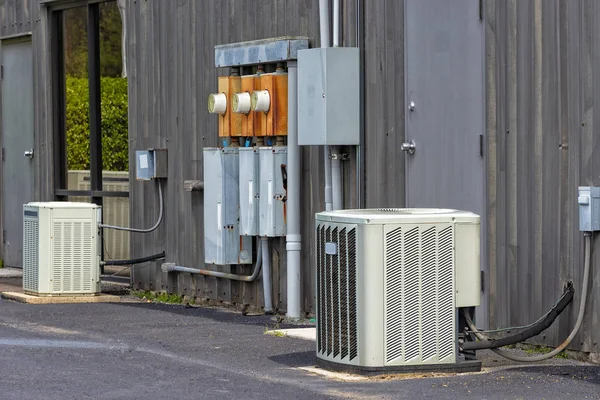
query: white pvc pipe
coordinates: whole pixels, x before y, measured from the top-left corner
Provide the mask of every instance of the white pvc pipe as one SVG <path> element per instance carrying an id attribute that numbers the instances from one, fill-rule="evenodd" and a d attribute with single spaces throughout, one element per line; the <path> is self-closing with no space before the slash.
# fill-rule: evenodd
<path id="1" fill-rule="evenodd" d="M 287 268 L 287 291 L 288 299 L 286 316 L 291 319 L 300 319 L 302 302 L 301 287 L 301 233 L 300 229 L 301 221 L 300 217 L 301 201 L 300 185 L 301 173 L 301 161 L 300 148 L 298 144 L 297 87 L 297 61 L 290 61 L 288 65 L 288 130 L 287 181 L 287 221 L 286 244 Z"/>

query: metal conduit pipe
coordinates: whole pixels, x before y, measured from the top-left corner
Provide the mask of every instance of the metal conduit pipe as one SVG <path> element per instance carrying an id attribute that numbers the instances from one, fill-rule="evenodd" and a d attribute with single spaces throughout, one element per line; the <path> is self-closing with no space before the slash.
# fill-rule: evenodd
<path id="1" fill-rule="evenodd" d="M 161 183 L 160 180 L 157 180 L 158 191 L 159 195 L 159 216 L 157 221 L 151 228 L 145 229 L 132 228 L 128 227 L 115 226 L 103 224 L 99 224 L 99 227 L 105 229 L 109 229 L 125 231 L 135 233 L 149 233 L 155 231 L 161 223 L 163 218 L 164 202 Z"/>
<path id="2" fill-rule="evenodd" d="M 262 277 L 263 282 L 264 302 L 264 308 L 265 314 L 272 314 L 273 312 L 272 294 L 271 285 L 271 262 L 269 248 L 269 240 L 266 236 L 261 239 L 262 256 L 263 260 L 262 265 L 263 270 Z"/>
<path id="3" fill-rule="evenodd" d="M 331 146 L 332 157 L 331 162 L 332 186 L 332 210 L 339 210 L 343 209 L 343 199 L 342 178 L 341 163 L 340 146 Z"/>
<path id="4" fill-rule="evenodd" d="M 339 17 L 340 13 L 340 0 L 333 0 L 333 47 L 339 47 L 339 43 L 340 31 L 339 27 L 340 25 L 340 21 Z"/>
<path id="5" fill-rule="evenodd" d="M 332 179 L 331 161 L 330 156 L 331 153 L 329 146 L 325 145 L 324 148 L 324 177 L 325 185 L 324 189 L 325 201 L 325 210 L 330 212 L 333 208 Z M 320 46 L 323 48 L 330 47 L 330 25 L 329 4 L 329 0 L 319 0 L 320 24 Z"/>
<path id="6" fill-rule="evenodd" d="M 221 278 L 244 282 L 252 282 L 256 280 L 261 270 L 262 264 L 262 254 L 259 240 L 257 258 L 251 275 L 240 275 L 216 271 L 178 266 L 173 263 L 163 263 L 161 267 L 163 272 L 181 272 Z"/>
<path id="7" fill-rule="evenodd" d="M 360 50 L 360 56 L 359 60 L 360 66 L 360 79 L 359 83 L 360 87 L 360 135 L 359 144 L 356 148 L 356 204 L 359 209 L 364 207 L 365 196 L 364 193 L 364 162 L 365 152 L 363 152 L 365 140 L 365 89 L 365 75 L 364 24 L 364 1 L 360 0 L 356 0 L 356 43 Z"/>
<path id="8" fill-rule="evenodd" d="M 298 144 L 298 119 L 297 88 L 298 84 L 297 75 L 297 61 L 290 61 L 288 65 L 288 161 L 287 189 L 287 220 L 286 243 L 287 269 L 287 294 L 288 300 L 286 316 L 291 319 L 299 319 L 301 315 L 301 259 L 300 255 L 301 247 L 300 215 L 301 205 L 300 180 L 301 176 L 300 171 L 301 165 L 300 148 Z"/>
<path id="9" fill-rule="evenodd" d="M 343 197 L 341 163 L 340 146 L 330 146 L 331 156 L 329 161 L 331 166 L 331 180 L 332 202 L 332 210 L 338 210 L 343 209 Z M 340 31 L 340 0 L 333 0 L 333 47 L 339 47 Z"/>
<path id="10" fill-rule="evenodd" d="M 327 145 L 323 146 L 324 150 L 324 175 L 325 185 L 324 189 L 325 193 L 325 210 L 329 211 L 333 210 L 333 202 L 332 179 L 332 166 L 330 156 L 330 147 Z"/>

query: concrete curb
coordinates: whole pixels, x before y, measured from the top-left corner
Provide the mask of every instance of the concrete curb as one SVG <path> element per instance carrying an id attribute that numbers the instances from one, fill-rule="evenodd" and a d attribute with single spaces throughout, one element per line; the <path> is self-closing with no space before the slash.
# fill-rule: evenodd
<path id="1" fill-rule="evenodd" d="M 96 296 L 55 296 L 51 297 L 45 296 L 36 296 L 15 292 L 3 292 L 1 297 L 6 300 L 10 300 L 22 303 L 33 304 L 65 304 L 88 303 L 116 303 L 120 302 L 120 297 L 118 296 L 103 294 Z"/>
<path id="2" fill-rule="evenodd" d="M 267 335 L 268 334 L 275 336 L 288 337 L 312 341 L 316 341 L 316 327 L 310 327 L 308 328 L 301 328 L 283 329 L 279 329 L 267 331 Z"/>
<path id="3" fill-rule="evenodd" d="M 1 268 L 0 271 L 0 278 L 20 278 L 24 275 L 21 269 L 11 268 Z"/>

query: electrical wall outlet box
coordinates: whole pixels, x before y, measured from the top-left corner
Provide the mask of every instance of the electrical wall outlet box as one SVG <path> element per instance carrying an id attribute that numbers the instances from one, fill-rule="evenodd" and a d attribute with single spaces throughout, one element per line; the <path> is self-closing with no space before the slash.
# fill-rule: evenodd
<path id="1" fill-rule="evenodd" d="M 339 47 L 335 48 L 318 48 L 298 50 L 298 145 L 358 145 L 360 136 L 359 49 L 350 47 Z"/>
<path id="2" fill-rule="evenodd" d="M 252 246 L 253 240 L 251 236 L 240 236 L 240 202 L 239 179 L 239 148 L 227 147 L 225 148 L 204 148 L 203 153 L 204 183 L 204 240 L 205 262 L 210 264 L 225 265 L 252 264 Z"/>
<path id="3" fill-rule="evenodd" d="M 167 154 L 167 149 L 151 149 L 147 150 L 140 150 L 136 151 L 136 180 L 149 180 L 163 178 L 167 178 L 167 161 L 168 163 Z"/>
<path id="4" fill-rule="evenodd" d="M 594 187 L 587 186 L 583 187 L 579 187 L 578 197 L 579 213 L 580 231 L 600 231 L 600 187 Z"/>
<path id="5" fill-rule="evenodd" d="M 254 147 L 249 147 L 245 148 L 239 148 L 239 172 L 240 210 L 240 235 L 254 236 L 259 234 L 258 224 L 259 218 L 260 186 L 259 163 L 259 156 L 258 149 Z"/>
<path id="6" fill-rule="evenodd" d="M 271 147 L 259 147 L 260 165 L 260 209 L 259 236 L 276 237 L 285 236 L 287 230 L 286 221 L 286 212 L 285 203 L 287 199 L 286 187 L 287 187 L 287 146 L 275 146 Z"/>

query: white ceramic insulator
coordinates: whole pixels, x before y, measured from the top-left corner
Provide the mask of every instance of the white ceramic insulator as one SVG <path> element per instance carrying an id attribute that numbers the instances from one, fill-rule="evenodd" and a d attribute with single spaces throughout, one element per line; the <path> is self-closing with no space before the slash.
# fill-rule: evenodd
<path id="1" fill-rule="evenodd" d="M 251 98 L 249 92 L 238 93 L 234 94 L 232 101 L 232 109 L 234 113 L 248 114 L 251 109 Z"/>
<path id="2" fill-rule="evenodd" d="M 254 91 L 252 95 L 252 110 L 259 112 L 268 112 L 270 108 L 270 95 L 268 90 L 260 90 L 258 91 Z"/>
<path id="3" fill-rule="evenodd" d="M 224 114 L 227 109 L 227 96 L 223 93 L 214 93 L 209 95 L 208 102 L 208 109 L 210 113 L 215 114 Z"/>

